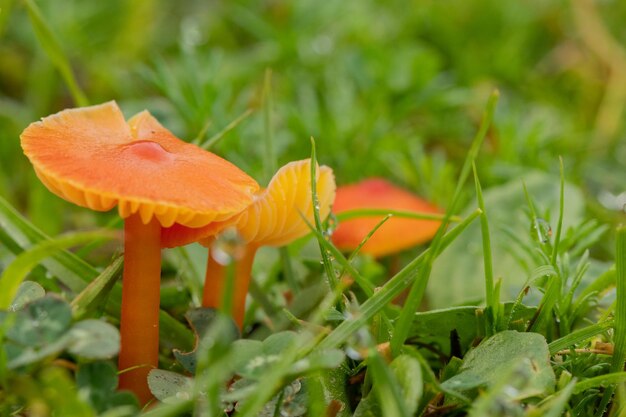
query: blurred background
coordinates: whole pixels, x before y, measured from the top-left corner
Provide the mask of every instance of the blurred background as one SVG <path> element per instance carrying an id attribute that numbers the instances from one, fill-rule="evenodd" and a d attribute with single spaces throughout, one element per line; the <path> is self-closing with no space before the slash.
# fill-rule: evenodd
<path id="1" fill-rule="evenodd" d="M 67 204 L 49 193 L 36 178 L 19 145 L 19 132 L 36 119 L 79 104 L 59 69 L 66 62 L 90 105 L 116 99 L 128 117 L 147 108 L 166 126 L 183 139 L 204 142 L 237 121 L 211 150 L 225 157 L 265 184 L 272 174 L 264 143 L 267 132 L 263 108 L 271 102 L 271 126 L 278 165 L 310 156 L 310 136 L 316 139 L 319 162 L 332 166 L 339 185 L 374 176 L 385 177 L 444 208 L 449 203 L 462 162 L 477 128 L 489 94 L 496 88 L 501 92 L 494 122 L 478 160 L 478 171 L 485 190 L 515 189 L 515 199 L 498 190 L 493 201 L 494 218 L 509 222 L 518 201 L 524 205 L 520 181 L 527 180 L 547 217 L 556 218 L 549 203 L 541 204 L 542 189 L 559 190 L 559 156 L 563 158 L 566 178 L 569 184 L 566 225 L 572 226 L 590 218 L 609 229 L 624 219 L 626 160 L 626 2 L 617 0 L 537 0 L 293 1 L 142 1 L 0 0 L 0 194 L 48 234 L 107 223 L 111 218 Z M 593 254 L 599 261 L 610 259 L 613 248 L 611 231 L 603 234 Z M 475 208 L 473 184 L 467 183 L 465 205 Z M 50 36 L 34 21 L 46 26 L 55 36 Z M 57 45 L 62 58 L 50 52 Z"/>

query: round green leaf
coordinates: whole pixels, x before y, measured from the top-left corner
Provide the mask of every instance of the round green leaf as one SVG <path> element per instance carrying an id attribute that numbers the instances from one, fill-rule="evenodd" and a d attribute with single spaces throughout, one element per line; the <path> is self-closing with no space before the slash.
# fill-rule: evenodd
<path id="1" fill-rule="evenodd" d="M 15 321 L 13 325 L 7 333 L 8 338 L 18 343 L 26 346 L 37 347 L 47 345 L 58 340 L 66 332 L 70 325 L 72 320 L 71 308 L 66 302 L 54 296 L 49 295 L 29 303 L 20 310 L 16 312 Z"/>
<path id="2" fill-rule="evenodd" d="M 120 336 L 117 328 L 103 321 L 91 319 L 82 321 L 73 326 L 71 330 L 71 334 L 72 340 L 69 347 L 69 351 L 74 354 L 89 359 L 107 359 L 117 354 L 120 346 Z"/>
<path id="3" fill-rule="evenodd" d="M 9 308 L 9 311 L 15 311 L 19 310 L 29 303 L 41 298 L 45 296 L 45 290 L 42 286 L 37 283 L 33 281 L 25 281 L 20 284 L 17 293 L 12 302 Z"/>
<path id="4" fill-rule="evenodd" d="M 164 370 L 154 369 L 148 373 L 148 384 L 151 392 L 157 399 L 165 403 L 171 403 L 176 401 L 189 399 L 191 395 L 192 379 L 176 373 Z"/>

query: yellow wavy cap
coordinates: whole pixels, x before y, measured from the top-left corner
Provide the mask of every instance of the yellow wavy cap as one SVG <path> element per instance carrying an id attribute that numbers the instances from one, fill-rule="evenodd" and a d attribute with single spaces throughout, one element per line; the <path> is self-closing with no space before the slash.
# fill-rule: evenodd
<path id="1" fill-rule="evenodd" d="M 267 188 L 257 193 L 253 203 L 238 215 L 226 221 L 214 223 L 209 226 L 195 229 L 178 225 L 162 230 L 162 246 L 172 247 L 196 241 L 206 244 L 216 235 L 228 227 L 235 227 L 245 242 L 257 246 L 283 246 L 311 232 L 307 223 L 314 224 L 314 214 L 311 193 L 311 159 L 307 159 L 288 163 L 279 169 L 270 182 Z M 316 168 L 316 190 L 318 198 L 320 218 L 324 219 L 329 215 L 335 197 L 336 187 L 332 169 L 326 166 Z"/>

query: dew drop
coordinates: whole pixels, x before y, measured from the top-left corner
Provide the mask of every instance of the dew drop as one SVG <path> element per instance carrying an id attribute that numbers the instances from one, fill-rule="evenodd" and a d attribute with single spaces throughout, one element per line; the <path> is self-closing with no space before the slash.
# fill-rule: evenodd
<path id="1" fill-rule="evenodd" d="M 224 231 L 213 243 L 210 248 L 210 256 L 218 263 L 225 266 L 229 265 L 234 261 L 240 259 L 245 248 L 245 243 L 235 228 L 229 228 Z"/>
<path id="2" fill-rule="evenodd" d="M 531 225 L 531 235 L 533 239 L 543 244 L 545 244 L 549 242 L 552 235 L 552 230 L 550 224 L 545 220 L 541 218 L 537 218 Z"/>

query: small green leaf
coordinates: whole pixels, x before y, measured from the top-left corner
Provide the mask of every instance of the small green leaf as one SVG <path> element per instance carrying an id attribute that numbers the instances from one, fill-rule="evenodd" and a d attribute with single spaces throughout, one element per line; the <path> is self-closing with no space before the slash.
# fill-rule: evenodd
<path id="1" fill-rule="evenodd" d="M 120 335 L 118 329 L 110 324 L 100 320 L 92 319 L 79 322 L 73 326 L 70 332 L 72 339 L 69 349 L 70 352 L 78 356 L 88 359 L 106 359 L 115 355 L 119 352 L 120 342 Z"/>
<path id="2" fill-rule="evenodd" d="M 414 415 L 416 411 L 423 392 L 423 382 L 420 362 L 411 356 L 403 354 L 394 359 L 389 366 L 395 375 L 400 386 L 406 409 L 410 415 Z"/>
<path id="3" fill-rule="evenodd" d="M 343 351 L 338 349 L 320 349 L 314 351 L 306 357 L 298 361 L 294 364 L 291 372 L 295 375 L 301 375 L 325 369 L 330 369 L 335 368 L 341 365 L 345 358 L 345 355 Z"/>
<path id="4" fill-rule="evenodd" d="M 525 389 L 517 394 L 518 399 L 552 392 L 556 383 L 554 373 L 550 364 L 548 346 L 544 337 L 536 333 L 521 333 L 514 331 L 504 331 L 497 334 L 481 343 L 478 347 L 468 353 L 458 374 L 442 383 L 444 388 L 462 391 L 466 391 L 481 387 L 490 386 L 499 381 L 501 377 L 509 371 L 511 365 L 526 360 L 528 364 L 530 381 L 525 385 Z"/>
<path id="5" fill-rule="evenodd" d="M 173 353 L 176 358 L 186 370 L 192 374 L 196 372 L 197 359 L 196 356 L 197 350 L 200 343 L 218 317 L 225 321 L 224 315 L 220 315 L 218 310 L 211 308 L 195 308 L 188 311 L 185 316 L 191 327 L 194 332 L 195 338 L 195 344 L 193 350 L 189 352 L 184 352 L 178 349 L 174 349 Z M 234 340 L 240 337 L 240 333 L 235 323 L 230 318 L 229 323 L 231 324 L 227 331 L 229 332 L 227 339 Z"/>
<path id="6" fill-rule="evenodd" d="M 263 352 L 268 355 L 277 354 L 281 353 L 286 349 L 296 340 L 297 336 L 296 332 L 290 331 L 285 331 L 283 332 L 275 333 L 263 341 Z"/>
<path id="7" fill-rule="evenodd" d="M 261 379 L 265 373 L 276 365 L 282 358 L 281 354 L 293 345 L 298 335 L 294 332 L 288 331 L 273 334 L 262 342 L 247 340 L 239 340 L 233 343 L 232 349 L 238 354 L 234 356 L 238 358 L 235 369 L 238 374 L 244 377 L 252 379 Z"/>
<path id="8" fill-rule="evenodd" d="M 127 406 L 134 408 L 135 414 L 138 410 L 138 404 L 136 398 L 131 393 L 123 392 L 117 392 L 118 379 L 117 370 L 111 362 L 105 361 L 100 361 L 80 365 L 76 377 L 76 382 L 80 392 L 99 413 L 109 410 L 114 407 Z"/>
<path id="9" fill-rule="evenodd" d="M 151 392 L 157 399 L 165 403 L 169 403 L 191 399 L 192 379 L 183 375 L 169 371 L 157 369 L 152 369 L 148 375 L 148 384 Z"/>
<path id="10" fill-rule="evenodd" d="M 25 346 L 36 347 L 44 346 L 58 340 L 61 336 L 65 334 L 71 323 L 72 318 L 70 306 L 64 301 L 54 296 L 48 295 L 29 304 L 22 309 L 15 313 L 15 321 L 13 325 L 7 332 L 7 338 L 17 343 Z"/>
<path id="11" fill-rule="evenodd" d="M 464 351 L 480 334 L 479 329 L 479 315 L 483 312 L 483 307 L 471 306 L 462 306 L 416 313 L 409 335 L 409 340 L 414 339 L 437 348 L 447 355 L 451 354 L 451 334 L 456 332 L 460 346 Z M 512 320 L 526 322 L 532 317 L 536 309 L 519 304 L 515 306 Z M 505 303 L 504 312 L 508 315 L 512 311 L 513 303 Z"/>
<path id="12" fill-rule="evenodd" d="M 263 355 L 263 342 L 256 340 L 246 339 L 242 339 L 234 342 L 231 348 L 232 350 L 234 359 L 233 368 L 238 374 L 244 373 L 245 366 L 255 357 L 259 357 Z"/>
<path id="13" fill-rule="evenodd" d="M 45 296 L 45 290 L 42 286 L 37 283 L 33 281 L 23 281 L 20 285 L 11 305 L 9 307 L 9 311 L 16 311 L 22 308 L 27 304 L 33 301 Z"/>

